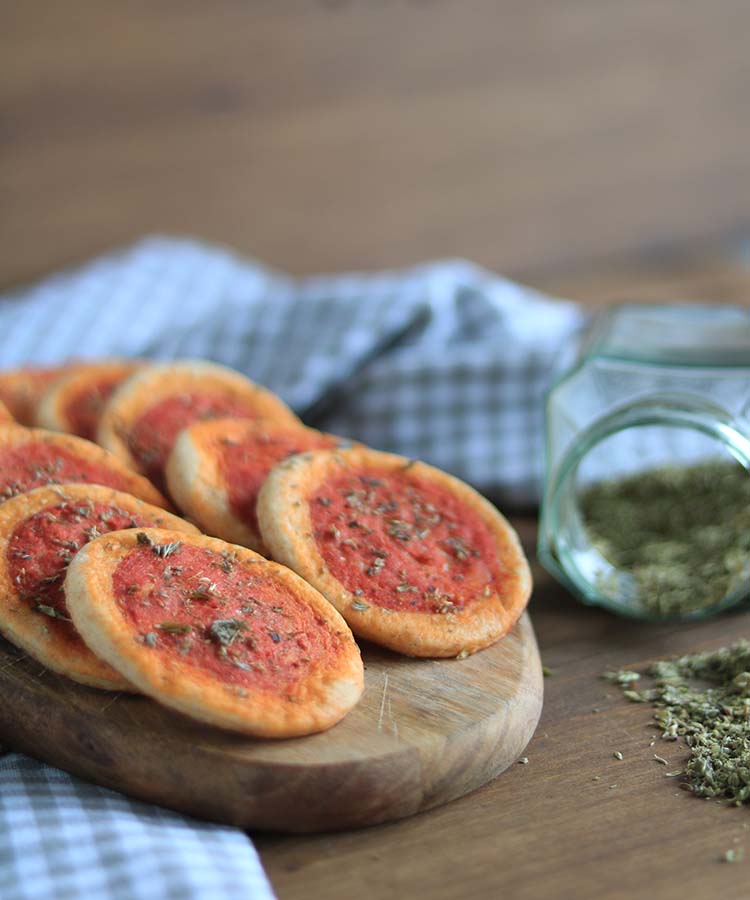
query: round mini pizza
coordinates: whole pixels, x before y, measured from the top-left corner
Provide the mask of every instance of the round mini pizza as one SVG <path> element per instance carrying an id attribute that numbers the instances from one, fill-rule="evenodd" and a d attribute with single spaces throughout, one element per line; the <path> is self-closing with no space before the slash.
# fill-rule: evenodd
<path id="1" fill-rule="evenodd" d="M 96 436 L 99 419 L 104 406 L 116 387 L 136 372 L 143 364 L 137 361 L 118 360 L 74 367 L 67 373 L 52 381 L 40 398 L 35 413 L 35 422 L 39 427 L 75 434 L 93 441 Z"/>
<path id="2" fill-rule="evenodd" d="M 278 397 L 233 370 L 209 362 L 181 362 L 150 367 L 130 379 L 116 390 L 103 412 L 98 429 L 98 442 L 116 454 L 128 465 L 145 474 L 161 488 L 165 488 L 164 469 L 170 452 L 179 431 L 199 420 L 223 417 L 266 419 L 298 425 L 299 420 Z"/>
<path id="3" fill-rule="evenodd" d="M 65 583 L 66 600 L 75 625 L 90 648 L 140 690 L 165 705 L 210 724 L 260 737 L 283 738 L 318 732 L 334 725 L 355 705 L 363 690 L 363 668 L 358 648 L 345 621 L 318 592 L 291 571 L 247 549 L 212 538 L 150 529 L 106 535 L 87 545 L 71 563 Z"/>
<path id="4" fill-rule="evenodd" d="M 10 498 L 41 486 L 78 482 L 104 485 L 130 493 L 154 505 L 164 507 L 168 505 L 164 497 L 147 479 L 130 469 L 111 453 L 82 438 L 38 429 L 31 429 L 18 425 L 0 425 L 0 503 Z"/>
<path id="5" fill-rule="evenodd" d="M 50 669 L 89 686 L 117 690 L 132 690 L 124 678 L 90 651 L 75 629 L 65 603 L 63 584 L 68 566 L 83 545 L 105 533 L 116 530 L 154 526 L 197 534 L 195 527 L 164 510 L 141 501 L 129 494 L 96 485 L 71 484 L 63 486 L 38 488 L 7 501 L 0 508 L 0 631 L 11 641 Z"/>
<path id="6" fill-rule="evenodd" d="M 250 548 L 267 555 L 259 530 L 256 512 L 256 501 L 262 482 L 272 467 L 285 458 L 304 451 L 333 448 L 341 444 L 341 439 L 303 426 L 234 419 L 215 419 L 194 424 L 180 433 L 171 452 L 166 469 L 168 490 L 178 507 L 207 533 Z"/>
<path id="7" fill-rule="evenodd" d="M 0 372 L 0 399 L 7 407 L 15 420 L 24 425 L 34 425 L 37 405 L 42 395 L 54 381 L 66 373 L 76 368 L 76 364 L 48 367 L 30 367 Z"/>
<path id="8" fill-rule="evenodd" d="M 261 534 L 275 559 L 290 567 L 317 588 L 342 614 L 356 634 L 409 656 L 462 657 L 493 644 L 514 625 L 527 604 L 531 588 L 531 574 L 515 531 L 494 507 L 464 482 L 423 463 L 361 447 L 335 451 L 319 451 L 292 457 L 273 469 L 264 483 L 257 503 Z"/>

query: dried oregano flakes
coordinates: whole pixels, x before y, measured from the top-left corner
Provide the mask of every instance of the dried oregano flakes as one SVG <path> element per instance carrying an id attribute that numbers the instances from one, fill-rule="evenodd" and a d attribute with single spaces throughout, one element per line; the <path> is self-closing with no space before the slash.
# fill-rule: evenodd
<path id="1" fill-rule="evenodd" d="M 683 787 L 699 797 L 722 799 L 737 805 L 750 802 L 750 643 L 743 641 L 717 650 L 654 663 L 643 673 L 652 680 L 652 686 L 641 690 L 634 690 L 639 674 L 629 671 L 606 673 L 603 677 L 619 685 L 625 697 L 632 702 L 651 703 L 656 709 L 654 720 L 663 740 L 676 741 L 682 737 L 689 750 L 689 758 L 684 769 Z"/>
<path id="2" fill-rule="evenodd" d="M 585 528 L 592 545 L 617 571 L 630 573 L 643 611 L 654 617 L 680 616 L 715 606 L 728 594 L 741 588 L 750 578 L 750 475 L 736 463 L 716 461 L 691 465 L 656 468 L 623 478 L 599 482 L 588 487 L 581 495 L 580 506 Z M 617 589 L 617 582 L 610 573 L 599 578 L 598 586 L 605 594 Z"/>

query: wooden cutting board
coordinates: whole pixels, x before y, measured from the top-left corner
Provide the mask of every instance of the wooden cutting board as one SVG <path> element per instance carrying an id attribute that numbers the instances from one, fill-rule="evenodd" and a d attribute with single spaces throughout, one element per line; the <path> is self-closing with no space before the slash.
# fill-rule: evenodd
<path id="1" fill-rule="evenodd" d="M 197 724 L 140 696 L 110 694 L 80 686 L 46 670 L 0 639 L 0 742 L 97 783 L 182 812 L 242 827 L 301 832 L 358 827 L 404 817 L 455 799 L 495 777 L 517 759 L 534 732 L 542 707 L 542 673 L 534 632 L 526 614 L 511 634 L 489 649 L 464 660 L 412 660 L 370 646 L 363 649 L 367 685 L 362 700 L 343 722 L 323 734 L 283 741 L 252 740 Z"/>

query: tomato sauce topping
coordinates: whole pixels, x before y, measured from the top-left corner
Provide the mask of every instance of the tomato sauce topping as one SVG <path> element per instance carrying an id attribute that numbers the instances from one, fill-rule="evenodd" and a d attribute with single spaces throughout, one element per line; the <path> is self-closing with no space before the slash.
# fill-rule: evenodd
<path id="1" fill-rule="evenodd" d="M 170 451 L 179 432 L 193 422 L 218 417 L 258 418 L 249 403 L 227 394 L 217 393 L 181 393 L 163 399 L 150 408 L 134 422 L 129 438 L 129 447 L 132 454 L 150 478 L 164 488 L 163 470 Z"/>
<path id="2" fill-rule="evenodd" d="M 324 482 L 309 500 L 315 540 L 329 570 L 357 599 L 354 605 L 374 605 L 395 611 L 446 614 L 457 611 L 499 590 L 501 581 L 506 575 L 491 531 L 479 515 L 445 488 L 411 475 L 407 469 L 400 472 L 350 472 L 333 476 Z"/>
<path id="3" fill-rule="evenodd" d="M 137 639 L 156 653 L 162 653 L 179 664 L 199 669 L 221 682 L 241 690 L 246 687 L 266 691 L 289 691 L 315 667 L 338 654 L 342 640 L 303 597 L 295 595 L 288 587 L 269 576 L 264 563 L 240 563 L 231 551 L 218 552 L 181 543 L 155 545 L 142 533 L 143 544 L 132 551 L 117 565 L 112 581 L 114 594 L 123 614 L 137 632 Z"/>
<path id="4" fill-rule="evenodd" d="M 104 406 L 115 389 L 125 377 L 121 374 L 101 378 L 95 382 L 90 382 L 83 386 L 71 396 L 65 408 L 65 413 L 74 434 L 91 440 L 95 438 L 97 426 Z"/>
<path id="5" fill-rule="evenodd" d="M 126 510 L 105 504 L 82 501 L 70 501 L 38 512 L 16 526 L 8 543 L 7 558 L 11 580 L 16 586 L 22 600 L 28 602 L 36 612 L 49 618 L 51 626 L 55 626 L 73 642 L 85 646 L 71 622 L 64 597 L 63 582 L 68 564 L 82 546 L 100 535 L 111 531 L 154 524 L 148 517 L 134 515 Z"/>
<path id="6" fill-rule="evenodd" d="M 256 509 L 257 498 L 261 487 L 270 470 L 279 462 L 294 454 L 317 449 L 330 449 L 341 443 L 336 437 L 300 429 L 289 429 L 271 432 L 257 431 L 248 434 L 239 440 L 220 438 L 220 466 L 228 494 L 230 505 L 237 517 L 252 527 L 255 532 L 259 530 Z"/>
<path id="7" fill-rule="evenodd" d="M 93 462 L 68 450 L 50 443 L 30 441 L 26 443 L 0 447 L 0 502 L 40 486 L 77 482 L 98 484 L 128 491 L 128 481 L 122 474 L 101 463 Z"/>

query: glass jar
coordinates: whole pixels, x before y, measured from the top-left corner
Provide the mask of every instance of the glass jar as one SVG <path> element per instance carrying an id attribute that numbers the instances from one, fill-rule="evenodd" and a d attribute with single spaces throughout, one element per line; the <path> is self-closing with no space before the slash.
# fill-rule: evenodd
<path id="1" fill-rule="evenodd" d="M 538 551 L 541 564 L 587 604 L 599 605 L 628 616 L 649 620 L 696 620 L 737 604 L 750 594 L 750 347 L 750 310 L 723 306 L 658 306 L 622 305 L 597 317 L 573 365 L 548 393 L 546 412 L 546 482 L 540 522 Z"/>

